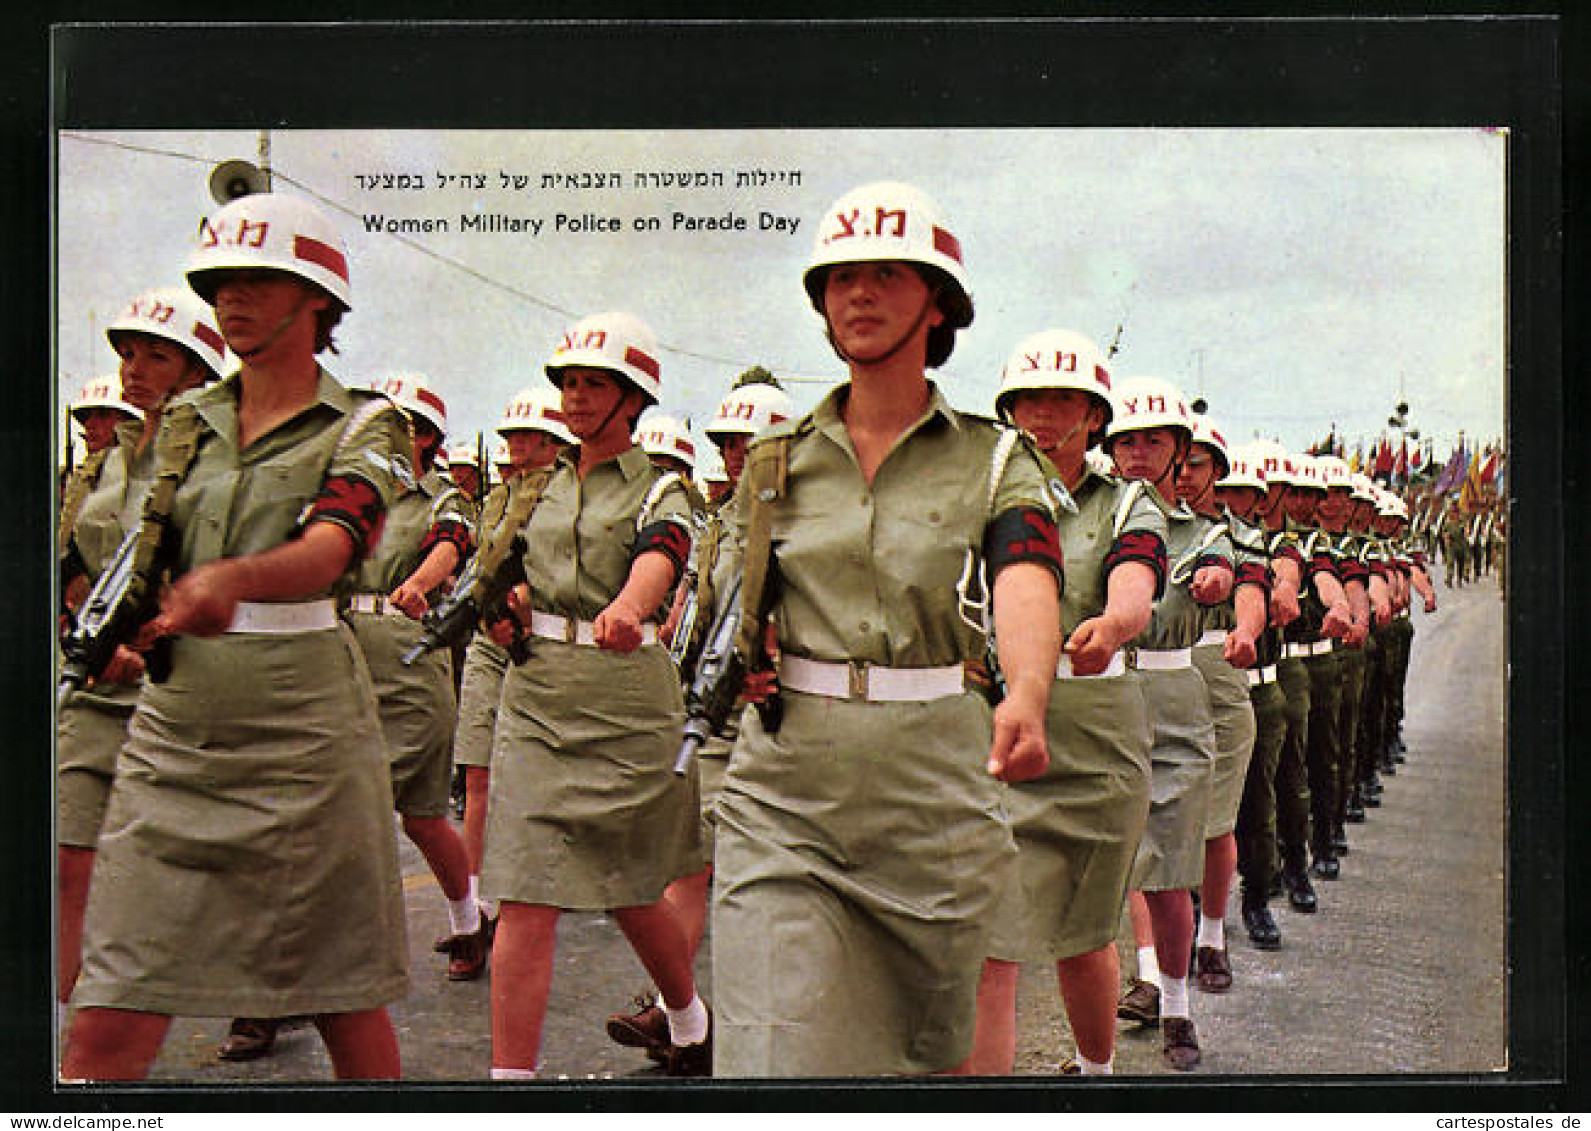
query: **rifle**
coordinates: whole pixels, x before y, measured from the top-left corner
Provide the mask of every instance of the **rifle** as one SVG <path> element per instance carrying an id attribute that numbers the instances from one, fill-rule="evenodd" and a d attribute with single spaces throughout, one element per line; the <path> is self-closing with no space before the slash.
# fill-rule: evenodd
<path id="1" fill-rule="evenodd" d="M 473 556 L 450 593 L 427 611 L 422 620 L 422 636 L 401 659 L 405 666 L 412 666 L 429 652 L 464 644 L 483 620 L 496 621 L 507 613 L 506 598 L 508 591 L 525 580 L 521 555 L 524 542 L 516 536 L 512 550 L 496 569 L 489 571 L 483 562 L 484 550 Z M 514 637 L 507 649 L 515 664 L 523 664 L 530 656 L 529 640 L 516 622 Z"/>
<path id="2" fill-rule="evenodd" d="M 478 503 L 483 502 L 491 488 L 490 469 L 488 462 L 488 455 L 483 432 L 478 432 L 476 457 L 477 485 L 474 502 Z"/>
<path id="3" fill-rule="evenodd" d="M 683 676 L 688 676 L 695 652 L 692 645 L 698 618 L 699 600 L 697 589 L 697 572 L 693 569 L 686 572 L 681 582 L 680 614 L 676 621 L 668 648 L 669 655 Z"/>
<path id="4" fill-rule="evenodd" d="M 686 718 L 683 741 L 673 772 L 683 777 L 698 750 L 713 734 L 722 730 L 737 702 L 749 669 L 736 643 L 742 622 L 741 579 L 737 574 L 720 612 L 705 639 L 694 676 L 685 691 Z M 770 734 L 776 733 L 782 721 L 783 702 L 776 694 L 755 706 L 765 731 Z"/>
<path id="5" fill-rule="evenodd" d="M 164 570 L 164 525 L 154 553 L 140 553 L 146 534 L 144 521 L 127 535 L 79 610 L 73 626 L 61 643 L 63 663 L 58 682 L 57 710 L 64 709 L 77 691 L 103 672 L 119 646 L 129 643 L 158 610 L 158 578 Z M 146 673 L 153 682 L 163 682 L 170 673 L 170 638 L 161 638 L 145 656 Z"/>

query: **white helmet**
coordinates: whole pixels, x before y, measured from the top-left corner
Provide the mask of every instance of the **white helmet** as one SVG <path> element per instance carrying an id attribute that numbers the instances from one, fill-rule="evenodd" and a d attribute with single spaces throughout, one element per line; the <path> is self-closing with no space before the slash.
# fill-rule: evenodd
<path id="1" fill-rule="evenodd" d="M 720 403 L 714 417 L 705 430 L 709 438 L 719 442 L 726 436 L 736 434 L 753 435 L 769 426 L 789 420 L 794 416 L 793 401 L 784 391 L 768 383 L 752 383 L 732 390 Z"/>
<path id="2" fill-rule="evenodd" d="M 476 446 L 468 441 L 462 440 L 447 446 L 444 451 L 444 461 L 448 467 L 453 467 L 465 465 L 474 466 L 477 455 Z"/>
<path id="3" fill-rule="evenodd" d="M 1350 473 L 1351 497 L 1357 500 L 1379 503 L 1379 490 L 1369 477 L 1359 472 Z"/>
<path id="4" fill-rule="evenodd" d="M 1165 427 L 1180 431 L 1191 439 L 1193 435 L 1192 416 L 1179 390 L 1169 382 L 1153 377 L 1133 377 L 1120 380 L 1112 390 L 1112 418 L 1106 429 L 1107 449 L 1110 442 L 1123 433 Z"/>
<path id="5" fill-rule="evenodd" d="M 1206 445 L 1218 459 L 1220 464 L 1220 477 L 1229 474 L 1232 466 L 1232 456 L 1222 431 L 1208 415 L 1195 412 L 1192 416 L 1192 438 L 1194 443 Z"/>
<path id="6" fill-rule="evenodd" d="M 875 182 L 851 190 L 833 204 L 818 223 L 816 240 L 803 283 L 813 307 L 822 313 L 824 282 L 828 268 L 840 263 L 890 261 L 912 262 L 941 272 L 947 281 L 939 300 L 948 327 L 955 330 L 972 323 L 973 306 L 963 267 L 960 243 L 945 225 L 935 202 L 915 187 L 897 182 Z"/>
<path id="7" fill-rule="evenodd" d="M 690 471 L 694 474 L 695 464 L 695 446 L 681 422 L 672 416 L 664 414 L 656 414 L 640 422 L 635 438 L 648 456 L 664 456 L 684 461 Z"/>
<path id="8" fill-rule="evenodd" d="M 1105 408 L 1107 425 L 1113 413 L 1110 396 L 1111 381 L 1105 354 L 1091 339 L 1075 331 L 1052 329 L 1030 335 L 1016 346 L 1004 368 L 995 401 L 996 414 L 1009 424 L 1011 407 L 1017 392 L 1047 389 L 1073 389 L 1092 394 Z"/>
<path id="9" fill-rule="evenodd" d="M 1246 446 L 1252 468 L 1266 481 L 1267 489 L 1271 485 L 1285 485 L 1291 482 L 1289 462 L 1291 457 L 1279 443 L 1273 440 L 1260 438 L 1253 441 Z"/>
<path id="10" fill-rule="evenodd" d="M 106 335 L 114 349 L 117 334 L 126 331 L 145 333 L 177 343 L 190 351 L 219 378 L 225 367 L 225 341 L 216 325 L 213 311 L 198 299 L 191 290 L 179 287 L 166 287 L 145 292 L 132 300 L 107 328 Z"/>
<path id="11" fill-rule="evenodd" d="M 79 395 L 71 404 L 69 410 L 70 415 L 81 424 L 82 418 L 81 413 L 93 409 L 108 409 L 122 413 L 136 420 L 143 421 L 144 415 L 142 411 L 125 400 L 122 394 L 120 378 L 116 376 L 102 376 L 91 380 L 85 384 Z"/>
<path id="12" fill-rule="evenodd" d="M 283 271 L 322 287 L 347 309 L 351 308 L 348 259 L 341 235 L 321 210 L 306 199 L 275 193 L 259 193 L 238 197 L 201 223 L 198 244 L 187 269 L 188 283 L 207 303 L 214 305 L 216 282 L 212 273 L 220 270 L 265 268 Z"/>
<path id="13" fill-rule="evenodd" d="M 561 399 L 556 391 L 540 387 L 528 387 L 519 391 L 509 403 L 496 430 L 503 435 L 513 431 L 543 431 L 566 445 L 574 443 L 575 439 L 565 423 L 561 407 Z"/>
<path id="14" fill-rule="evenodd" d="M 1288 481 L 1292 486 L 1324 492 L 1327 488 L 1323 471 L 1316 457 L 1308 454 L 1291 455 L 1290 477 Z"/>
<path id="15" fill-rule="evenodd" d="M 1264 493 L 1267 489 L 1267 480 L 1261 464 L 1252 445 L 1229 448 L 1230 466 L 1227 474 L 1216 483 L 1217 488 L 1254 488 Z"/>
<path id="16" fill-rule="evenodd" d="M 494 468 L 503 468 L 511 465 L 512 461 L 506 440 L 500 439 L 494 443 L 491 452 L 491 463 Z"/>
<path id="17" fill-rule="evenodd" d="M 1316 456 L 1314 461 L 1321 478 L 1321 485 L 1328 490 L 1338 489 L 1345 490 L 1352 490 L 1352 472 L 1345 461 L 1334 455 Z"/>
<path id="18" fill-rule="evenodd" d="M 609 312 L 586 317 L 565 332 L 544 370 L 555 386 L 561 385 L 561 370 L 573 366 L 586 366 L 612 371 L 628 380 L 642 391 L 648 406 L 658 403 L 660 396 L 660 369 L 656 337 L 646 323 L 634 315 L 621 312 Z"/>
<path id="19" fill-rule="evenodd" d="M 425 376 L 410 374 L 371 381 L 371 389 L 387 396 L 412 417 L 417 416 L 427 421 L 441 436 L 446 434 L 446 409 L 442 398 L 428 387 Z"/>

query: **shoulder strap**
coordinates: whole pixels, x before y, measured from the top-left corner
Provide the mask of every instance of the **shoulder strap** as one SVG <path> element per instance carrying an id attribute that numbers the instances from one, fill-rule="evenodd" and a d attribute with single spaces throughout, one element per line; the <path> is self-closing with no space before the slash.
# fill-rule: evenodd
<path id="1" fill-rule="evenodd" d="M 108 446 L 86 456 L 83 462 L 74 469 L 68 479 L 62 498 L 57 542 L 58 552 L 65 553 L 81 509 L 96 483 L 113 447 Z"/>
<path id="2" fill-rule="evenodd" d="M 645 528 L 652 512 L 668 488 L 677 483 L 684 487 L 683 477 L 677 472 L 668 472 L 658 476 L 647 493 L 637 513 L 636 522 L 637 532 Z"/>
<path id="3" fill-rule="evenodd" d="M 1112 524 L 1112 539 L 1119 537 L 1137 500 L 1147 490 L 1142 480 L 1134 479 L 1127 482 L 1118 502 Z"/>
<path id="4" fill-rule="evenodd" d="M 780 433 L 751 446 L 743 474 L 746 501 L 749 508 L 743 559 L 741 601 L 742 612 L 736 646 L 748 662 L 761 653 L 766 582 L 771 564 L 771 530 L 773 505 L 786 494 L 791 435 Z"/>
<path id="5" fill-rule="evenodd" d="M 992 452 L 986 503 L 986 508 L 991 518 L 998 487 L 1015 446 L 1019 439 L 1019 434 L 1015 429 L 1003 428 Z"/>
<path id="6" fill-rule="evenodd" d="M 500 521 L 484 533 L 483 544 L 479 554 L 482 575 L 492 575 L 508 556 L 516 538 L 537 507 L 553 475 L 554 466 L 525 472 L 511 479 L 507 485 L 507 501 Z"/>

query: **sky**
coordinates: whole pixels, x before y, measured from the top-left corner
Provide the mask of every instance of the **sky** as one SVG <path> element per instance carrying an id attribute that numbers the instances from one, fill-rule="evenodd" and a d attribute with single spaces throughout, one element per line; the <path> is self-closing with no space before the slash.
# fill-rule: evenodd
<path id="1" fill-rule="evenodd" d="M 1409 404 L 1407 424 L 1445 460 L 1461 433 L 1484 443 L 1504 436 L 1506 372 L 1506 132 L 1479 127 L 1403 129 L 772 129 L 752 131 L 272 131 L 265 137 L 274 189 L 316 199 L 340 226 L 350 254 L 353 306 L 323 364 L 348 385 L 417 372 L 446 400 L 452 441 L 492 430 L 515 391 L 546 382 L 542 367 L 563 329 L 587 314 L 623 309 L 644 318 L 660 340 L 664 411 L 690 419 L 696 439 L 739 372 L 757 363 L 782 376 L 799 409 L 808 408 L 844 374 L 800 285 L 819 216 L 845 191 L 873 180 L 905 180 L 933 197 L 960 243 L 977 313 L 935 379 L 956 408 L 990 414 L 1004 361 L 1025 336 L 1051 327 L 1081 331 L 1105 347 L 1116 341 L 1113 376 L 1158 376 L 1205 400 L 1233 443 L 1264 435 L 1298 451 L 1335 430 L 1349 444 L 1400 435 L 1386 423 L 1399 400 Z M 116 369 L 103 327 L 138 292 L 180 282 L 201 216 L 217 209 L 205 186 L 212 168 L 226 159 L 263 163 L 259 131 L 64 131 L 56 133 L 56 371 L 63 406 L 87 380 Z M 464 215 L 509 217 L 541 231 L 461 231 Z M 746 230 L 711 230 L 726 217 Z"/>

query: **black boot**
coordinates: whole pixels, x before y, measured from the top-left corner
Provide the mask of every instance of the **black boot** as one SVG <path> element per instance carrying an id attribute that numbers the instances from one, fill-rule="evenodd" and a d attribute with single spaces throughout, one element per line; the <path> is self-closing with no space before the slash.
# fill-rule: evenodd
<path id="1" fill-rule="evenodd" d="M 1281 880 L 1286 891 L 1290 906 L 1296 911 L 1303 913 L 1314 913 L 1317 909 L 1317 898 L 1307 873 L 1301 861 L 1288 863 L 1281 873 Z"/>
<path id="2" fill-rule="evenodd" d="M 1356 823 L 1363 823 L 1366 819 L 1364 795 L 1361 785 L 1356 783 L 1351 789 L 1345 807 L 1344 815 L 1347 822 Z"/>
<path id="3" fill-rule="evenodd" d="M 1314 854 L 1314 860 L 1308 874 L 1326 880 L 1337 880 L 1340 876 L 1340 865 L 1330 845 L 1318 847 Z"/>
<path id="4" fill-rule="evenodd" d="M 1340 857 L 1349 853 L 1349 846 L 1344 827 L 1341 823 L 1333 827 L 1331 846 L 1334 856 Z"/>
<path id="5" fill-rule="evenodd" d="M 1281 933 L 1270 910 L 1264 900 L 1255 900 L 1245 893 L 1242 900 L 1242 918 L 1250 940 L 1257 949 L 1266 950 L 1280 949 L 1282 940 Z"/>

